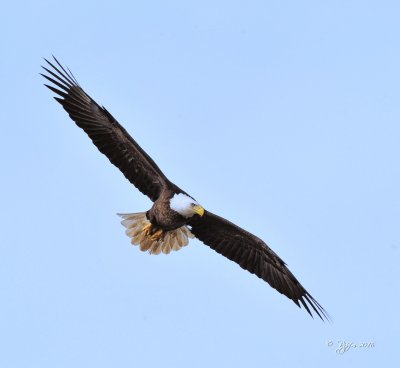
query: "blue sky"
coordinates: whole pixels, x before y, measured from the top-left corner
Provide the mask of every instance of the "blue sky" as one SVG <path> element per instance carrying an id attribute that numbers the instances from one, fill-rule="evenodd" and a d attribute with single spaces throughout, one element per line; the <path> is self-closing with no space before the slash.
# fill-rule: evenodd
<path id="1" fill-rule="evenodd" d="M 1 39 L 1 163 L 3 174 L 1 182 L 0 333 L 0 367 L 149 367 L 168 366 L 181 367 L 297 366 L 354 367 L 395 366 L 400 335 L 399 301 L 400 257 L 400 144 L 400 98 L 399 3 L 394 1 L 215 1 L 79 2 L 73 0 L 63 4 L 49 1 L 8 2 L 2 6 Z M 94 146 L 53 99 L 39 75 L 42 57 L 56 56 L 71 69 L 87 93 L 109 109 L 174 182 L 194 196 L 206 208 L 225 217 L 263 238 L 288 264 L 293 273 L 334 318 L 332 325 L 313 319 L 265 283 L 195 240 L 183 250 L 168 256 L 150 256 L 131 246 L 115 213 L 144 211 L 151 205 Z M 339 342 L 374 344 L 338 353 Z"/>

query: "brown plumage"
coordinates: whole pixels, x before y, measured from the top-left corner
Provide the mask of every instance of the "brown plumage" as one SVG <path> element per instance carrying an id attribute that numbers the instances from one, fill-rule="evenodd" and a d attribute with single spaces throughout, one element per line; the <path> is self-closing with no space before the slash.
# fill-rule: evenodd
<path id="1" fill-rule="evenodd" d="M 61 104 L 75 123 L 86 132 L 96 146 L 125 176 L 133 184 L 144 194 L 148 196 L 154 203 L 151 209 L 145 213 L 124 214 L 122 224 L 127 228 L 126 232 L 132 239 L 132 244 L 139 245 L 140 249 L 155 254 L 163 253 L 167 254 L 174 250 L 178 250 L 187 245 L 189 238 L 194 236 L 216 251 L 267 282 L 278 291 L 286 296 L 299 306 L 303 306 L 311 316 L 315 313 L 322 319 L 329 319 L 328 315 L 318 302 L 310 295 L 289 270 L 281 259 L 259 238 L 223 218 L 204 210 L 193 198 L 169 181 L 157 165 L 105 108 L 97 104 L 79 85 L 72 73 L 66 69 L 54 58 L 54 62 L 46 61 L 49 67 L 43 67 L 48 74 L 41 74 L 53 85 L 45 85 L 59 96 L 54 98 Z"/>

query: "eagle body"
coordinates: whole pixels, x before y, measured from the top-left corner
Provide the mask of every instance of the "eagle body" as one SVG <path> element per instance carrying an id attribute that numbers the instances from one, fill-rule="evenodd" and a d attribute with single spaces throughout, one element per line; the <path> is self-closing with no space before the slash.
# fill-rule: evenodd
<path id="1" fill-rule="evenodd" d="M 147 217 L 150 222 L 155 226 L 160 228 L 166 231 L 174 230 L 182 226 L 186 225 L 190 217 L 186 217 L 178 212 L 178 211 L 171 208 L 171 200 L 178 194 L 168 190 L 161 193 L 160 197 L 154 203 L 150 210 L 147 213 Z M 191 214 L 194 215 L 194 212 Z"/>
<path id="2" fill-rule="evenodd" d="M 131 239 L 131 243 L 152 254 L 167 254 L 180 249 L 188 244 L 190 238 L 196 238 L 214 250 L 265 281 L 273 288 L 293 301 L 297 306 L 305 308 L 310 315 L 317 314 L 323 321 L 330 318 L 323 308 L 300 283 L 288 268 L 283 260 L 261 239 L 229 221 L 204 209 L 196 200 L 169 180 L 153 160 L 105 108 L 101 106 L 84 91 L 70 71 L 63 67 L 55 57 L 53 62 L 46 60 L 47 66 L 42 66 L 46 73 L 41 75 L 51 83 L 45 85 L 56 94 L 55 100 L 60 103 L 78 127 L 84 130 L 97 148 L 107 157 L 138 190 L 149 197 L 153 204 L 149 210 L 144 212 L 121 214 L 122 224 L 126 229 L 126 233 Z"/>

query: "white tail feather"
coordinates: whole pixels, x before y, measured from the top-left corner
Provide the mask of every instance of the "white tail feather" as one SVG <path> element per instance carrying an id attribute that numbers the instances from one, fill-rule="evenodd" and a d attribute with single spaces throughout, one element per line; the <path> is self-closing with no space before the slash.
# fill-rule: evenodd
<path id="1" fill-rule="evenodd" d="M 156 255 L 161 253 L 168 254 L 172 251 L 176 251 L 188 245 L 189 239 L 195 237 L 185 225 L 175 230 L 169 231 L 163 234 L 162 238 L 155 240 L 151 238 L 152 234 L 146 234 L 143 229 L 150 224 L 145 212 L 140 212 L 142 213 L 118 214 L 124 219 L 120 222 L 126 229 L 125 233 L 131 238 L 131 243 L 134 245 L 139 245 L 140 251 L 147 251 L 151 254 L 155 254 Z"/>

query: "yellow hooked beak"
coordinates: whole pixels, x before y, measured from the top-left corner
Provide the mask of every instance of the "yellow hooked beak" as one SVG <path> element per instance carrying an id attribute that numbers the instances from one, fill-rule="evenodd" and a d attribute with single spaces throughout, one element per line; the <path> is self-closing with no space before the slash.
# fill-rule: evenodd
<path id="1" fill-rule="evenodd" d="M 196 205 L 192 208 L 194 213 L 200 215 L 201 217 L 203 216 L 205 211 L 203 207 L 199 205 Z"/>

